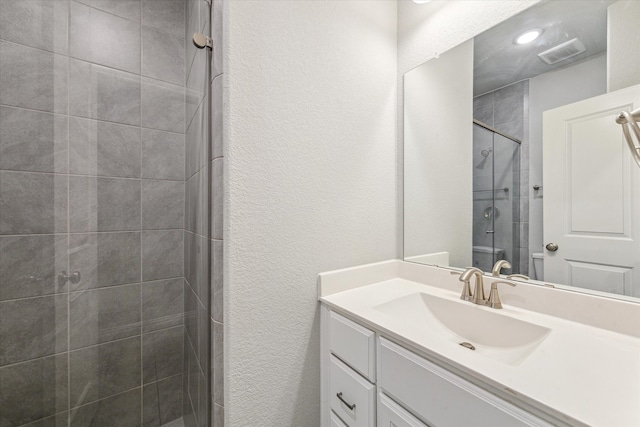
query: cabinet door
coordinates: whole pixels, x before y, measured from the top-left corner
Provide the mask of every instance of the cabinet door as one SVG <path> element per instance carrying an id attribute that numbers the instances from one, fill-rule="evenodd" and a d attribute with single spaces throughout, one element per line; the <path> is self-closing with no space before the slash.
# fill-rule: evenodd
<path id="1" fill-rule="evenodd" d="M 378 427 L 428 427 L 428 426 L 409 413 L 387 396 L 381 393 L 378 400 Z"/>
<path id="2" fill-rule="evenodd" d="M 487 427 L 506 426 L 513 427 L 536 426 L 551 426 L 548 423 L 486 391 L 417 355 L 381 337 L 379 348 L 380 371 L 378 384 L 385 392 L 428 423 L 441 427 L 460 426 Z"/>
<path id="3" fill-rule="evenodd" d="M 331 410 L 330 419 L 330 427 L 349 427 L 332 411 Z"/>

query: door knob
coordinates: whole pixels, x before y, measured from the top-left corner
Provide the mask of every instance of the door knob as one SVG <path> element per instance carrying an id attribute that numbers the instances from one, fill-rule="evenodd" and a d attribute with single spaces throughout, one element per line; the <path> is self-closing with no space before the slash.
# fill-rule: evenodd
<path id="1" fill-rule="evenodd" d="M 545 247 L 548 251 L 553 252 L 557 251 L 559 247 L 558 246 L 556 243 L 548 243 Z"/>

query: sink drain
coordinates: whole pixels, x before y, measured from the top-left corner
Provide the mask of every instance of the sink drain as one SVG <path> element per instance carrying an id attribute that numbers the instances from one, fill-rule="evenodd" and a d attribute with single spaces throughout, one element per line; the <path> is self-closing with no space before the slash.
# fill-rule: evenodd
<path id="1" fill-rule="evenodd" d="M 468 342 L 462 342 L 458 344 L 460 345 L 471 350 L 475 350 L 475 346 Z"/>

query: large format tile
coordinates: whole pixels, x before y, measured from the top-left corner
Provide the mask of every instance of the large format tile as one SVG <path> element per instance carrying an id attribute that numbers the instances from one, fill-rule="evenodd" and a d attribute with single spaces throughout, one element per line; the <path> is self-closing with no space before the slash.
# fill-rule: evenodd
<path id="1" fill-rule="evenodd" d="M 198 341 L 198 324 L 197 317 L 198 301 L 196 295 L 187 282 L 185 282 L 184 289 L 184 329 L 189 340 L 192 344 L 194 348 L 194 353 L 197 349 Z"/>
<path id="2" fill-rule="evenodd" d="M 208 301 L 200 303 L 198 303 L 197 315 L 199 340 L 198 347 L 198 358 L 201 363 L 201 369 L 208 380 L 210 373 L 210 365 L 206 362 L 210 360 L 211 350 L 211 341 L 212 333 L 210 336 L 211 328 L 211 320 L 208 309 L 202 304 L 208 304 Z"/>
<path id="3" fill-rule="evenodd" d="M 67 54 L 67 34 L 68 12 L 68 2 L 64 0 L 53 1 L 49 0 L 0 0 L 0 38 L 6 40 L 65 55 Z"/>
<path id="4" fill-rule="evenodd" d="M 65 411 L 52 416 L 40 419 L 31 423 L 25 424 L 20 427 L 68 427 L 69 413 Z"/>
<path id="5" fill-rule="evenodd" d="M 0 106 L 0 169 L 41 172 L 56 172 L 67 173 L 68 143 L 68 122 L 66 116 L 23 109 Z"/>
<path id="6" fill-rule="evenodd" d="M 199 12 L 198 1 L 194 0 L 188 0 L 185 2 L 186 24 L 183 30 L 183 35 L 185 42 L 185 74 L 188 76 L 196 54 L 200 50 L 193 44 L 193 34 L 199 32 L 202 30 L 199 26 Z"/>
<path id="7" fill-rule="evenodd" d="M 176 327 L 146 334 L 143 335 L 143 383 L 146 384 L 182 373 L 182 366 L 183 326 Z"/>
<path id="8" fill-rule="evenodd" d="M 0 336 L 2 340 L 0 347 L 0 366 L 63 352 L 67 350 L 67 300 L 66 295 L 48 296 L 0 302 Z"/>
<path id="9" fill-rule="evenodd" d="M 115 70 L 97 65 L 71 59 L 69 63 L 69 74 L 70 78 L 69 93 L 69 114 L 74 116 L 90 118 L 133 125 L 140 125 L 140 105 L 141 87 L 140 76 Z"/>
<path id="10" fill-rule="evenodd" d="M 184 247 L 184 263 L 185 267 L 184 276 L 191 287 L 201 300 L 208 303 L 210 299 L 209 291 L 210 291 L 207 278 L 208 268 L 208 264 L 210 260 L 208 238 L 188 232 L 185 232 Z"/>
<path id="11" fill-rule="evenodd" d="M 151 230 L 164 229 L 182 229 L 184 226 L 184 216 L 185 198 L 184 183 L 177 181 L 170 181 L 142 180 L 142 228 Z"/>
<path id="12" fill-rule="evenodd" d="M 0 301 L 11 299 L 45 295 L 63 292 L 68 288 L 63 284 L 57 278 L 58 273 L 67 269 L 67 235 L 34 235 L 32 236 L 8 236 L 0 237 Z"/>
<path id="13" fill-rule="evenodd" d="M 178 85 L 184 86 L 185 82 L 184 60 L 184 38 L 157 31 L 144 27 L 142 31 L 142 75 Z"/>
<path id="14" fill-rule="evenodd" d="M 224 427 L 224 407 L 214 403 L 213 405 L 212 403 L 212 419 L 211 423 L 212 427 Z"/>
<path id="15" fill-rule="evenodd" d="M 207 159 L 208 129 L 209 124 L 207 115 L 209 98 L 205 98 L 195 111 L 194 116 L 187 128 L 185 136 L 186 166 L 186 177 L 189 178 L 199 170 L 206 165 Z M 189 105 L 187 105 L 187 114 L 189 114 Z"/>
<path id="16" fill-rule="evenodd" d="M 141 331 L 140 298 L 140 284 L 133 284 L 71 293 L 69 298 L 70 302 L 69 320 L 70 324 L 70 343 L 72 350 L 92 345 L 129 337 L 139 335 Z"/>
<path id="17" fill-rule="evenodd" d="M 184 30 L 185 20 L 185 11 L 184 0 L 142 0 L 142 23 L 147 26 L 153 27 L 159 30 L 167 32 L 178 36 L 182 36 Z"/>
<path id="18" fill-rule="evenodd" d="M 178 375 L 153 383 L 144 386 L 143 395 L 143 427 L 169 426 L 167 424 L 182 417 L 182 389 L 183 375 Z"/>
<path id="19" fill-rule="evenodd" d="M 140 73 L 140 24 L 135 22 L 118 17 L 106 12 L 74 2 L 72 2 L 70 9 L 69 40 L 69 53 L 71 57 L 135 73 Z"/>
<path id="20" fill-rule="evenodd" d="M 117 177 L 140 177 L 141 169 L 141 136 L 140 129 L 136 127 L 105 122 L 71 117 L 69 121 L 69 170 L 71 174 L 94 175 Z"/>
<path id="21" fill-rule="evenodd" d="M 198 410 L 199 384 L 201 371 L 200 370 L 200 363 L 197 358 L 195 351 L 189 340 L 186 341 L 189 341 L 188 350 L 185 356 L 187 359 L 187 371 L 186 369 L 187 376 L 185 379 L 187 383 L 187 395 L 191 403 L 191 405 L 194 411 L 194 417 Z"/>
<path id="22" fill-rule="evenodd" d="M 76 0 L 76 1 L 110 13 L 133 21 L 140 22 L 141 16 L 141 0 Z"/>
<path id="23" fill-rule="evenodd" d="M 198 408 L 196 413 L 196 417 L 198 422 L 198 427 L 208 427 L 210 424 L 208 420 L 209 412 L 209 407 L 208 403 L 210 395 L 208 391 L 209 386 L 207 376 L 201 371 L 198 386 Z M 206 362 L 204 365 L 207 366 Z"/>
<path id="24" fill-rule="evenodd" d="M 212 89 L 212 112 L 211 116 L 212 136 L 211 134 L 212 142 L 212 158 L 223 157 L 223 76 L 218 76 L 213 80 Z"/>
<path id="25" fill-rule="evenodd" d="M 142 310 L 143 332 L 149 332 L 183 324 L 183 278 L 178 278 L 151 282 L 146 282 L 142 284 Z"/>
<path id="26" fill-rule="evenodd" d="M 67 190 L 68 180 L 66 176 L 35 173 L 0 171 L 0 234 L 48 234 L 58 232 L 66 232 L 67 226 Z"/>
<path id="27" fill-rule="evenodd" d="M 212 240 L 213 255 L 211 260 L 212 266 L 212 278 L 211 283 L 212 287 L 211 296 L 211 310 L 213 319 L 218 322 L 223 322 L 223 244 L 223 240 Z"/>
<path id="28" fill-rule="evenodd" d="M 166 231 L 142 231 L 142 249 L 143 281 L 180 277 L 183 275 L 183 230 L 170 230 Z"/>
<path id="29" fill-rule="evenodd" d="M 189 179 L 186 184 L 185 229 L 203 236 L 208 234 L 207 226 L 209 219 L 209 203 L 208 168 L 203 168 Z"/>
<path id="30" fill-rule="evenodd" d="M 184 167 L 185 150 L 184 145 L 184 135 L 180 134 L 149 129 L 142 129 L 142 177 L 153 179 L 164 179 L 184 181 L 185 176 Z"/>
<path id="31" fill-rule="evenodd" d="M 69 264 L 69 271 L 81 271 L 82 278 L 78 284 L 73 285 L 73 289 L 87 289 L 140 282 L 141 273 L 141 247 L 140 232 L 124 232 L 122 233 L 73 234 L 70 237 Z"/>
<path id="32" fill-rule="evenodd" d="M 212 212 L 211 217 L 212 223 L 211 227 L 212 233 L 212 238 L 217 239 L 223 239 L 224 207 L 224 174 L 223 170 L 224 166 L 224 162 L 223 158 L 219 158 L 213 161 L 212 188 Z"/>
<path id="33" fill-rule="evenodd" d="M 186 86 L 186 100 L 187 104 L 186 109 L 187 113 L 186 118 L 188 123 L 190 122 L 198 105 L 201 103 L 207 93 L 209 85 L 211 84 L 209 75 L 208 62 L 209 53 L 207 49 L 197 49 L 187 77 Z"/>
<path id="34" fill-rule="evenodd" d="M 70 423 L 70 427 L 139 427 L 141 423 L 141 389 L 137 388 L 118 395 L 78 407 Z"/>
<path id="35" fill-rule="evenodd" d="M 224 339 L 223 324 L 214 321 L 212 327 L 213 328 L 212 332 L 213 342 L 212 361 L 211 363 L 213 375 L 212 390 L 214 402 L 224 407 Z"/>
<path id="36" fill-rule="evenodd" d="M 18 426 L 47 417 L 67 410 L 68 402 L 68 386 L 67 353 L 59 355 L 43 358 L 0 368 L 0 422 L 1 426 Z M 55 417 L 51 423 L 42 424 L 34 423 L 32 427 L 61 427 L 66 424 L 55 424 Z"/>
<path id="37" fill-rule="evenodd" d="M 0 40 L 0 93 L 0 104 L 52 112 L 67 113 L 67 75 L 68 61 L 66 57 Z"/>
<path id="38" fill-rule="evenodd" d="M 148 128 L 182 133 L 184 130 L 185 105 L 184 96 L 184 87 L 178 86 L 147 78 L 142 78 L 142 126 Z"/>
<path id="39" fill-rule="evenodd" d="M 127 179 L 75 176 L 70 176 L 69 181 L 69 223 L 71 232 L 108 231 L 131 231 L 140 230 L 141 222 L 141 182 L 137 179 Z"/>
<path id="40" fill-rule="evenodd" d="M 94 346 L 70 352 L 70 399 L 73 406 L 85 404 L 139 387 L 141 378 L 141 341 L 139 336 L 127 339 Z"/>
<path id="41" fill-rule="evenodd" d="M 214 46 L 212 54 L 212 76 L 217 76 L 223 74 L 223 12 L 224 8 L 223 4 L 223 0 L 213 0 L 211 17 L 212 21 L 212 32 L 213 46 Z"/>

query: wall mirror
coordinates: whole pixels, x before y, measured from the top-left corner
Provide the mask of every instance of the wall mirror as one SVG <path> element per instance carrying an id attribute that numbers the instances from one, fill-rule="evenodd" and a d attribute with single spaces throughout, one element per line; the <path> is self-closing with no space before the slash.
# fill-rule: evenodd
<path id="1" fill-rule="evenodd" d="M 553 0 L 541 2 L 412 70 L 404 75 L 404 260 L 453 268 L 478 267 L 487 273 L 498 259 L 508 260 L 512 267 L 502 274 L 521 274 L 546 284 L 638 301 L 640 297 L 640 171 L 631 157 L 620 126 L 614 120 L 621 110 L 631 111 L 640 107 L 640 25 L 640 5 L 630 1 L 575 1 Z"/>

